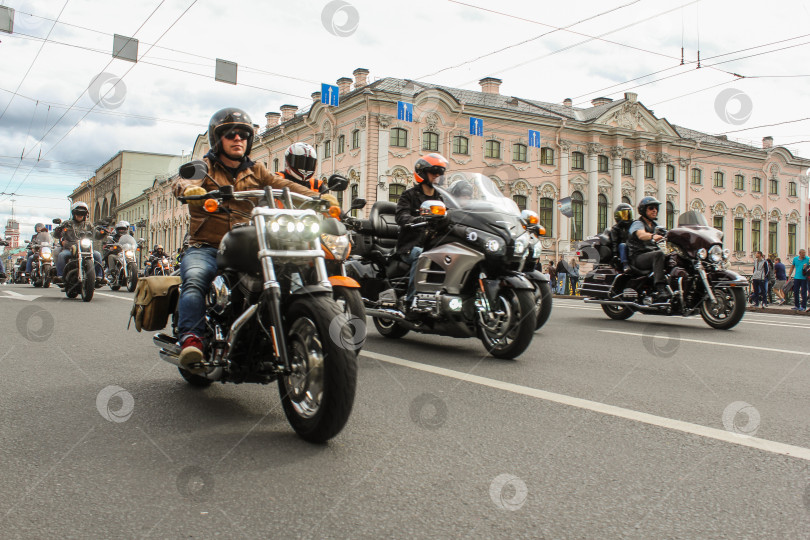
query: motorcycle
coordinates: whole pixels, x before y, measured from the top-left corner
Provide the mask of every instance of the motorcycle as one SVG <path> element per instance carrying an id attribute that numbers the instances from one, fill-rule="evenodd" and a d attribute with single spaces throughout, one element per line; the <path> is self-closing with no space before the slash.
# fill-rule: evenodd
<path id="1" fill-rule="evenodd" d="M 543 272 L 540 260 L 542 249 L 541 238 L 545 233 L 545 229 L 539 222 L 539 217 L 536 212 L 525 210 L 521 212 L 521 218 L 526 225 L 530 236 L 529 255 L 522 271 L 535 287 L 535 299 L 537 310 L 536 330 L 542 327 L 550 316 L 552 308 L 552 294 L 549 276 Z"/>
<path id="2" fill-rule="evenodd" d="M 134 291 L 137 285 L 138 277 L 138 271 L 135 253 L 139 246 L 134 237 L 128 234 L 123 234 L 115 244 L 111 242 L 105 245 L 105 255 L 104 259 L 105 267 L 105 273 L 111 290 L 118 291 L 123 285 L 130 292 Z"/>
<path id="3" fill-rule="evenodd" d="M 745 290 L 748 285 L 747 280 L 735 272 L 725 269 L 723 264 L 728 258 L 730 251 L 722 248 L 722 233 L 709 225 L 703 215 L 690 210 L 679 217 L 678 226 L 668 231 L 660 229 L 655 233 L 666 237 L 665 271 L 672 296 L 667 301 L 655 302 L 654 297 L 654 283 L 649 270 L 638 269 L 631 264 L 629 273 L 621 272 L 620 262 L 613 259 L 609 237 L 604 233 L 588 239 L 580 244 L 580 260 L 589 260 L 595 263 L 594 269 L 587 274 L 580 290 L 585 302 L 600 304 L 606 315 L 612 319 L 626 320 L 636 312 L 672 316 L 689 316 L 698 313 L 709 326 L 716 329 L 730 329 L 740 322 L 745 312 L 746 306 Z"/>
<path id="4" fill-rule="evenodd" d="M 81 231 L 77 233 L 78 241 L 68 247 L 70 254 L 65 264 L 63 280 L 60 286 L 67 297 L 71 299 L 81 295 L 81 300 L 88 303 L 92 300 L 96 286 L 96 275 L 95 262 L 93 256 L 93 237 L 98 228 L 93 231 Z M 61 224 L 61 220 L 57 218 L 53 220 L 53 224 Z"/>
<path id="5" fill-rule="evenodd" d="M 49 288 L 51 283 L 51 278 L 54 261 L 53 262 L 52 250 L 49 245 L 41 245 L 37 243 L 32 243 L 31 248 L 33 252 L 30 277 L 31 284 L 35 287 Z"/>
<path id="6" fill-rule="evenodd" d="M 172 274 L 173 270 L 170 262 L 168 256 L 158 256 L 150 255 L 145 272 L 144 273 L 146 277 L 151 276 L 167 276 Z"/>
<path id="7" fill-rule="evenodd" d="M 322 231 L 322 221 L 318 214 L 325 201 L 267 187 L 262 190 L 235 192 L 232 186 L 224 186 L 205 195 L 179 198 L 181 202 L 206 199 L 203 207 L 207 213 L 227 212 L 251 219 L 247 224 L 235 227 L 222 238 L 217 256 L 218 269 L 206 300 L 203 361 L 187 370 L 179 367 L 178 316 L 176 309 L 172 318 L 172 334 L 158 333 L 153 338 L 162 359 L 180 368 L 180 374 L 191 386 L 206 387 L 214 381 L 267 384 L 277 381 L 284 412 L 293 429 L 306 441 L 325 442 L 339 433 L 348 420 L 354 400 L 357 375 L 356 353 L 345 345 L 351 341 L 348 319 L 334 300 L 319 239 Z M 207 165 L 200 160 L 180 167 L 182 178 L 199 179 L 207 177 Z M 235 200 L 260 200 L 249 215 L 219 203 Z M 333 184 L 330 189 L 346 188 L 345 180 L 343 185 Z M 294 209 L 293 200 L 299 203 L 300 209 Z M 277 197 L 284 206 L 277 209 Z"/>
<path id="8" fill-rule="evenodd" d="M 453 179 L 464 179 L 474 187 L 473 199 L 456 199 L 445 188 L 442 178 L 434 186 L 447 204 L 437 201 L 426 201 L 419 210 L 423 221 L 410 226 L 428 228 L 428 240 L 416 266 L 415 283 L 416 292 L 411 309 L 406 313 L 401 302 L 407 294 L 410 265 L 403 262 L 394 252 L 400 229 L 395 220 L 396 204 L 379 200 L 372 207 L 368 221 L 346 217 L 346 224 L 355 230 L 356 255 L 346 263 L 347 275 L 359 281 L 367 315 L 371 316 L 378 332 L 385 337 L 395 339 L 403 337 L 410 331 L 458 337 L 478 337 L 492 357 L 513 359 L 524 352 L 531 342 L 537 322 L 535 286 L 521 271 L 528 255 L 529 235 L 515 203 L 503 195 L 491 179 L 480 174 L 454 173 Z"/>
<path id="9" fill-rule="evenodd" d="M 14 282 L 16 284 L 25 284 L 29 283 L 29 279 L 30 277 L 26 270 L 27 270 L 27 257 L 22 257 L 17 260 L 17 264 L 15 277 Z"/>

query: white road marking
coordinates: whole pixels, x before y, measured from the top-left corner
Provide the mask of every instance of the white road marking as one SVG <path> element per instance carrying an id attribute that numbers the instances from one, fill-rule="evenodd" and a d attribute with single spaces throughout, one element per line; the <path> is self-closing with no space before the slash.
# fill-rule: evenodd
<path id="1" fill-rule="evenodd" d="M 810 461 L 810 448 L 802 447 L 734 433 L 724 430 L 672 419 L 592 401 L 501 381 L 426 364 L 411 361 L 383 354 L 362 350 L 361 355 L 381 361 L 418 370 L 513 393 L 523 395 L 629 420 L 742 446 Z"/>
<path id="2" fill-rule="evenodd" d="M 24 295 L 11 290 L 4 290 L 0 292 L 0 294 L 4 294 L 7 295 L 6 298 L 17 300 L 28 301 L 32 301 L 42 296 L 43 295 Z"/>
<path id="3" fill-rule="evenodd" d="M 134 297 L 126 297 L 104 293 L 96 292 L 95 295 L 98 295 L 112 298 L 121 299 L 131 303 L 134 301 Z"/>
<path id="4" fill-rule="evenodd" d="M 810 356 L 810 352 L 799 351 L 756 346 L 711 341 L 686 338 L 678 337 L 680 338 L 674 338 L 679 341 L 711 345 L 745 349 L 779 353 L 793 355 Z M 606 330 L 598 330 L 599 332 L 623 335 L 644 337 L 646 334 L 641 333 Z"/>

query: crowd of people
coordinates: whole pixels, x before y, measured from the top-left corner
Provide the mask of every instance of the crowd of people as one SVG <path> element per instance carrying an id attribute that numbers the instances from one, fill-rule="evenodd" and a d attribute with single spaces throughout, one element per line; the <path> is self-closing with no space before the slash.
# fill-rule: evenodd
<path id="1" fill-rule="evenodd" d="M 800 249 L 799 254 L 790 261 L 788 270 L 786 264 L 778 257 L 770 255 L 766 258 L 760 250 L 755 253 L 755 260 L 751 279 L 752 287 L 752 292 L 749 299 L 754 306 L 764 308 L 770 305 L 782 305 L 788 303 L 792 297 L 794 305 L 790 310 L 799 311 L 809 311 L 807 302 L 808 290 L 808 278 L 810 278 L 810 260 L 805 249 Z"/>

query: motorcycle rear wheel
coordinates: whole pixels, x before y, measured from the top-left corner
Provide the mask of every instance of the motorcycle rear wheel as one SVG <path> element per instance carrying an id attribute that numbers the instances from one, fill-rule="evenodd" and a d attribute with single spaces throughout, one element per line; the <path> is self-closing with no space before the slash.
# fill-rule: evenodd
<path id="1" fill-rule="evenodd" d="M 287 311 L 286 320 L 288 353 L 293 373 L 278 379 L 279 390 L 284 411 L 289 423 L 300 437 L 312 443 L 323 443 L 337 435 L 348 421 L 355 397 L 357 374 L 357 360 L 354 352 L 342 345 L 351 341 L 348 323 L 338 330 L 337 340 L 330 335 L 330 326 L 336 318 L 346 318 L 332 298 L 325 296 L 313 296 L 294 301 Z"/>
<path id="2" fill-rule="evenodd" d="M 625 320 L 631 317 L 635 312 L 634 310 L 629 307 L 625 306 L 613 306 L 602 304 L 601 306 L 606 315 L 612 319 L 617 320 Z"/>
<path id="3" fill-rule="evenodd" d="M 373 323 L 378 332 L 384 337 L 391 339 L 398 339 L 404 337 L 409 331 L 409 329 L 392 320 L 373 317 Z"/>
<path id="4" fill-rule="evenodd" d="M 700 307 L 700 313 L 705 322 L 712 328 L 726 330 L 736 326 L 742 318 L 746 309 L 746 303 L 745 292 L 739 288 L 726 288 L 722 289 L 712 289 L 718 301 L 718 304 L 712 304 L 709 299 L 704 300 Z"/>
<path id="5" fill-rule="evenodd" d="M 483 345 L 490 355 L 497 358 L 506 359 L 513 359 L 523 353 L 530 344 L 536 327 L 537 315 L 534 291 L 503 288 L 497 293 L 497 300 L 500 304 L 496 309 L 502 309 L 511 314 L 505 323 L 506 331 L 499 331 L 500 335 L 492 336 L 490 331 L 479 322 L 479 335 Z"/>
<path id="6" fill-rule="evenodd" d="M 178 367 L 178 370 L 183 378 L 188 382 L 191 386 L 199 388 L 205 388 L 211 385 L 213 381 L 202 376 L 194 374 L 182 368 Z"/>
<path id="7" fill-rule="evenodd" d="M 551 288 L 549 283 L 542 282 L 537 285 L 539 287 L 535 292 L 537 315 L 535 330 L 540 329 L 547 321 L 550 316 L 552 308 L 552 297 Z"/>

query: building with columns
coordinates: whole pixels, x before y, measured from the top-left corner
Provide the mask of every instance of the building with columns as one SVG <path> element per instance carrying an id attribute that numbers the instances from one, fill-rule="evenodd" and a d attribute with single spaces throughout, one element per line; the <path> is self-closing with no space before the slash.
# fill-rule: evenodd
<path id="1" fill-rule="evenodd" d="M 155 178 L 151 187 L 143 191 L 147 200 L 146 204 L 148 213 L 148 236 L 143 237 L 149 241 L 148 248 L 150 252 L 155 244 L 161 244 L 166 252 L 172 254 L 182 246 L 183 239 L 189 228 L 190 218 L 187 205 L 181 205 L 171 192 L 171 184 L 176 175 L 163 175 Z"/>
<path id="2" fill-rule="evenodd" d="M 786 258 L 807 244 L 809 160 L 798 157 L 766 136 L 758 147 L 670 123 L 644 106 L 635 93 L 627 92 L 622 99 L 596 98 L 589 107 L 574 107 L 570 98 L 559 104 L 500 94 L 501 79 L 489 77 L 480 80 L 481 92 L 388 77 L 368 83 L 368 70 L 360 68 L 353 72 L 354 78 L 339 78 L 340 105 L 334 108 L 320 103 L 320 92 L 312 93 L 313 104 L 300 111 L 292 104 L 266 114 L 266 126 L 257 133 L 251 157 L 274 171 L 283 170 L 283 152 L 292 142 L 303 141 L 315 146 L 319 155 L 318 177 L 326 178 L 335 171 L 349 177 L 350 187 L 341 201 L 345 209 L 355 196 L 367 199 L 366 214 L 376 200 L 395 200 L 412 183 L 412 163 L 425 152 L 440 152 L 450 160 L 449 177 L 456 171 L 480 172 L 489 176 L 522 207 L 537 211 L 548 232 L 542 244 L 548 256 L 565 256 L 575 250 L 577 241 L 613 225 L 613 208 L 622 201 L 635 205 L 646 194 L 662 200 L 659 223 L 671 228 L 680 214 L 691 209 L 703 213 L 710 224 L 724 231 L 724 243 L 732 252 L 731 265 L 749 265 L 756 249 Z M 397 119 L 397 101 L 413 103 L 413 122 Z M 566 218 L 558 211 L 557 201 L 571 196 L 574 217 Z M 192 156 L 199 160 L 208 150 L 207 138 L 199 135 Z M 470 117 L 483 121 L 483 136 L 470 135 Z M 529 146 L 529 129 L 540 132 L 539 146 Z"/>

